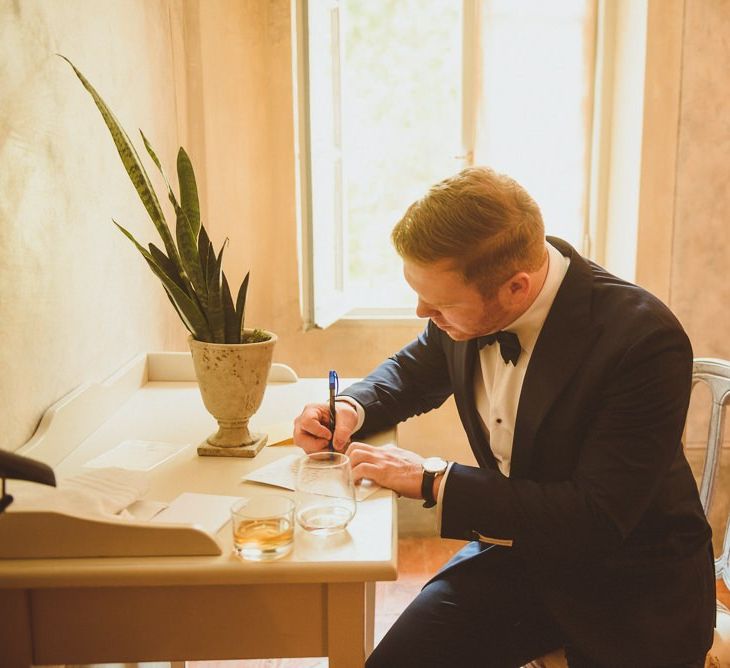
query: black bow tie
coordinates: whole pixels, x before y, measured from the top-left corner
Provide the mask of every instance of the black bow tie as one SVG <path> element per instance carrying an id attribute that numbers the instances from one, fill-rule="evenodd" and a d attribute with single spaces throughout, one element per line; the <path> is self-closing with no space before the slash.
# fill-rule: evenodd
<path id="1" fill-rule="evenodd" d="M 486 345 L 491 345 L 497 340 L 500 345 L 500 352 L 505 364 L 511 362 L 515 367 L 522 350 L 518 337 L 515 333 L 506 331 L 500 331 L 495 333 L 479 337 L 477 340 L 480 351 Z"/>

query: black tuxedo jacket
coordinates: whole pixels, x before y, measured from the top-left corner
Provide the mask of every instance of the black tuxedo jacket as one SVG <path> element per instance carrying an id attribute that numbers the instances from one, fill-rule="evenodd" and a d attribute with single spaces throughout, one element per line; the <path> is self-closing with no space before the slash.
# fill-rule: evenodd
<path id="1" fill-rule="evenodd" d="M 509 478 L 500 474 L 477 415 L 472 385 L 478 356 L 476 340 L 456 342 L 430 322 L 420 337 L 387 360 L 368 377 L 344 391 L 365 407 L 365 423 L 357 436 L 389 426 L 439 406 L 453 393 L 461 421 L 480 467 L 453 465 L 443 492 L 442 537 L 513 542 L 509 550 L 535 584 L 549 610 L 574 646 L 610 665 L 654 665 L 694 659 L 712 644 L 715 602 L 710 533 L 681 442 L 691 386 L 692 351 L 687 336 L 671 312 L 649 293 L 612 275 L 582 257 L 564 241 L 548 239 L 571 262 L 533 350 L 519 400 Z M 488 570 L 489 549 L 479 554 Z"/>

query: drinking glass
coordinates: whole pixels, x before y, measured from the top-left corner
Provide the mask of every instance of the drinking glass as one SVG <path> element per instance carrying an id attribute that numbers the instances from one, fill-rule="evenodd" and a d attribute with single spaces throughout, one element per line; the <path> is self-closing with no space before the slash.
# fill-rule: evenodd
<path id="1" fill-rule="evenodd" d="M 323 451 L 305 455 L 301 460 L 298 469 L 296 487 L 297 505 L 296 518 L 300 526 L 307 531 L 317 535 L 328 535 L 344 530 L 356 512 L 355 492 L 352 477 L 349 458 L 342 453 Z"/>
<path id="2" fill-rule="evenodd" d="M 269 561 L 285 556 L 292 549 L 294 528 L 294 511 L 295 505 L 292 499 L 279 495 L 263 495 L 241 500 L 234 503 L 231 509 L 234 549 L 237 554 L 245 559 L 255 561 Z"/>

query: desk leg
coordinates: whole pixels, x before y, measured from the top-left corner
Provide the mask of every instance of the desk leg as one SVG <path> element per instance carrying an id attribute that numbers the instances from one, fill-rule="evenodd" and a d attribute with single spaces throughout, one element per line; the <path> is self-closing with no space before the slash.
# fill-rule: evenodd
<path id="1" fill-rule="evenodd" d="M 32 662 L 32 643 L 30 621 L 29 595 L 27 591 L 20 589 L 0 590 L 0 609 L 3 621 L 0 625 L 0 665 L 9 667 L 16 666 L 30 666 Z"/>
<path id="2" fill-rule="evenodd" d="M 339 583 L 329 584 L 327 588 L 327 640 L 329 668 L 359 668 L 363 666 L 366 658 L 372 649 L 374 621 L 374 601 L 375 583 Z"/>
<path id="3" fill-rule="evenodd" d="M 372 652 L 374 648 L 374 628 L 375 612 L 376 586 L 376 582 L 366 582 L 365 585 L 365 648 L 365 657 L 367 658 Z"/>

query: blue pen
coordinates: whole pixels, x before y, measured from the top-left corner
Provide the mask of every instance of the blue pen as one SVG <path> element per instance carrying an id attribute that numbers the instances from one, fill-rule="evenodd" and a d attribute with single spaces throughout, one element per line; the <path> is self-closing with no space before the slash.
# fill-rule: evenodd
<path id="1" fill-rule="evenodd" d="M 328 443 L 328 448 L 330 452 L 334 451 L 334 442 L 333 444 L 336 421 L 335 399 L 338 389 L 338 376 L 335 370 L 329 370 L 329 397 L 330 425 L 331 437 Z"/>

